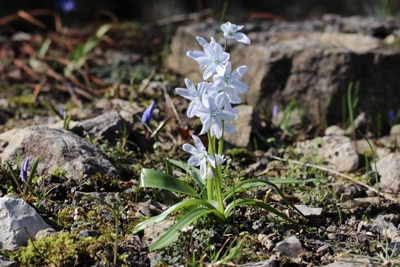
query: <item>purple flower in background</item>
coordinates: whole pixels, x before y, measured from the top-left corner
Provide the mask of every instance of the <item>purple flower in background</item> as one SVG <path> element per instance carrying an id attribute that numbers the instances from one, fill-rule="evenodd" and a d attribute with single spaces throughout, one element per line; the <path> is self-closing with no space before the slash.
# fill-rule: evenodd
<path id="1" fill-rule="evenodd" d="M 59 104 L 58 107 L 59 114 L 64 120 L 66 113 L 65 115 L 65 110 L 63 108 L 61 104 Z"/>
<path id="2" fill-rule="evenodd" d="M 156 103 L 157 102 L 153 101 L 152 102 L 149 107 L 147 107 L 142 116 L 141 120 L 142 124 L 147 124 L 150 120 L 152 116 Z"/>
<path id="3" fill-rule="evenodd" d="M 389 110 L 388 113 L 389 118 L 392 123 L 395 123 L 396 121 L 396 115 L 394 111 L 395 110 Z"/>
<path id="4" fill-rule="evenodd" d="M 272 116 L 273 118 L 277 118 L 279 111 L 279 106 L 278 105 L 274 105 L 273 107 Z"/>
<path id="5" fill-rule="evenodd" d="M 24 183 L 26 182 L 27 174 L 28 167 L 29 161 L 29 159 L 26 159 L 24 163 L 22 168 L 20 170 L 21 181 Z"/>
<path id="6" fill-rule="evenodd" d="M 76 5 L 75 0 L 58 0 L 55 5 L 56 8 L 60 8 L 63 12 L 69 13 L 70 12 L 75 11 L 76 7 Z"/>

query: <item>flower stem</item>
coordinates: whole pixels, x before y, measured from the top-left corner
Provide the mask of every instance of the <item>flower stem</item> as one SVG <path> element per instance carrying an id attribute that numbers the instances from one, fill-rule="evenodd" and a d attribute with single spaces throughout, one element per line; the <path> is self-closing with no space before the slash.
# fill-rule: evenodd
<path id="1" fill-rule="evenodd" d="M 222 192 L 221 172 L 221 166 L 219 165 L 217 165 L 214 171 L 214 175 L 215 191 L 217 201 L 218 205 L 218 208 L 221 213 L 224 213 L 224 206 Z"/>
<path id="2" fill-rule="evenodd" d="M 214 184 L 213 177 L 211 177 L 208 173 L 207 175 L 207 192 L 208 200 L 214 200 Z M 207 133 L 208 137 L 208 152 L 210 155 L 214 155 L 215 147 L 215 136 L 212 137 L 210 133 L 210 132 Z M 209 168 L 214 168 L 208 162 Z"/>
<path id="3" fill-rule="evenodd" d="M 224 211 L 224 207 L 222 191 L 222 178 L 221 167 L 216 161 L 216 165 L 214 169 L 212 166 L 213 178 L 213 182 L 212 186 L 214 187 L 215 198 L 218 204 L 218 209 L 222 214 Z M 210 132 L 208 132 L 208 136 L 209 142 L 208 146 L 210 155 L 211 155 L 215 156 L 216 148 L 216 141 L 217 141 L 215 136 L 211 136 Z M 223 151 L 223 138 L 221 137 L 218 141 L 218 155 L 222 155 Z M 222 121 L 222 129 L 224 129 L 224 121 Z"/>

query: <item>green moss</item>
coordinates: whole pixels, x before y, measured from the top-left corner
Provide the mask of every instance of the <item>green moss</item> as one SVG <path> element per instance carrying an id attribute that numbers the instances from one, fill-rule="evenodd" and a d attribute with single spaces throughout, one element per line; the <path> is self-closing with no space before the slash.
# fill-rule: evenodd
<path id="1" fill-rule="evenodd" d="M 66 170 L 59 167 L 56 167 L 52 172 L 51 174 L 55 176 L 60 177 L 66 176 L 67 172 Z"/>
<path id="2" fill-rule="evenodd" d="M 91 254 L 87 249 L 97 242 L 94 238 L 83 238 L 67 232 L 62 232 L 57 234 L 42 238 L 36 241 L 28 241 L 28 245 L 26 247 L 22 247 L 15 251 L 9 257 L 13 260 L 18 261 L 23 266 L 75 266 L 77 262 L 87 261 Z"/>
<path id="3" fill-rule="evenodd" d="M 10 102 L 15 104 L 19 106 L 23 105 L 28 106 L 32 106 L 34 104 L 34 100 L 32 95 L 30 94 L 26 94 L 28 95 L 22 95 L 14 96 L 10 98 Z"/>

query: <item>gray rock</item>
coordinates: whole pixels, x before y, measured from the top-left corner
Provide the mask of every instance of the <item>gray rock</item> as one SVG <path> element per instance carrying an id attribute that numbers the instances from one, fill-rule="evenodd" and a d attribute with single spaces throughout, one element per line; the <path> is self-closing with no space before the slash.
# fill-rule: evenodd
<path id="1" fill-rule="evenodd" d="M 395 193 L 400 192 L 400 153 L 392 153 L 378 160 L 376 164 L 377 170 L 380 176 L 380 185 L 382 189 Z"/>
<path id="2" fill-rule="evenodd" d="M 354 170 L 358 167 L 359 158 L 357 154 L 352 145 L 351 139 L 345 136 L 332 135 L 330 136 L 318 137 L 312 140 L 308 140 L 300 143 L 298 143 L 298 147 L 303 154 L 308 155 L 317 154 L 323 158 L 331 167 L 338 171 L 342 172 L 346 172 Z"/>
<path id="3" fill-rule="evenodd" d="M 122 132 L 124 123 L 117 111 L 113 111 L 107 112 L 99 116 L 79 122 L 76 127 L 81 127 L 91 136 L 97 137 L 101 137 L 107 139 L 115 139 L 117 135 L 116 134 L 117 130 Z"/>
<path id="4" fill-rule="evenodd" d="M 277 114 L 277 116 L 272 118 L 272 122 L 275 126 L 279 126 L 282 130 L 292 132 L 293 130 L 300 129 L 304 123 L 304 115 L 303 113 L 300 109 L 296 108 L 293 111 L 288 114 L 285 114 L 285 112 L 281 111 Z"/>
<path id="5" fill-rule="evenodd" d="M 38 240 L 42 238 L 48 237 L 52 235 L 55 235 L 56 233 L 56 231 L 52 228 L 47 228 L 42 230 L 41 230 L 37 232 L 35 236 L 35 240 Z"/>
<path id="6" fill-rule="evenodd" d="M 345 130 L 344 130 L 340 127 L 336 125 L 334 125 L 327 127 L 325 130 L 325 134 L 326 136 L 333 135 L 344 135 L 346 134 Z"/>
<path id="7" fill-rule="evenodd" d="M 231 121 L 234 125 L 237 132 L 233 135 L 228 133 L 224 135 L 224 140 L 230 145 L 234 147 L 245 147 L 250 148 L 252 144 L 252 133 L 258 129 L 260 125 L 259 126 L 260 121 L 253 107 L 248 105 L 240 105 L 235 108 L 239 109 L 238 118 L 237 120 Z"/>
<path id="8" fill-rule="evenodd" d="M 237 265 L 239 267 L 273 267 L 277 266 L 276 260 L 272 259 L 269 259 L 264 261 L 258 262 L 251 262 L 243 264 Z"/>
<path id="9" fill-rule="evenodd" d="M 399 136 L 400 134 L 400 124 L 395 124 L 397 125 L 393 125 L 390 130 L 390 135 L 395 135 Z"/>
<path id="10" fill-rule="evenodd" d="M 302 205 L 294 205 L 303 215 L 307 217 L 312 216 L 321 216 L 322 212 L 323 209 L 319 207 L 311 207 L 306 205 L 300 204 Z"/>
<path id="11" fill-rule="evenodd" d="M 303 249 L 300 241 L 297 237 L 293 236 L 290 236 L 277 243 L 273 251 L 282 253 L 282 254 L 291 258 L 296 258 L 299 254 L 303 252 Z"/>
<path id="12" fill-rule="evenodd" d="M 327 265 L 322 266 L 324 267 L 371 267 L 376 266 L 371 263 L 370 259 L 366 258 L 362 258 L 361 257 L 357 258 L 353 258 L 341 259 Z"/>
<path id="13" fill-rule="evenodd" d="M 400 235 L 400 233 L 395 225 L 384 217 L 383 215 L 378 215 L 376 219 L 374 221 L 371 227 L 373 229 L 380 233 L 382 236 L 386 237 L 390 240 Z"/>
<path id="14" fill-rule="evenodd" d="M 14 162 L 18 151 L 21 151 L 22 160 L 27 159 L 33 160 L 38 157 L 40 159 L 37 170 L 39 176 L 46 172 L 50 173 L 57 168 L 61 168 L 67 172 L 67 176 L 77 179 L 99 173 L 113 176 L 117 176 L 117 170 L 103 154 L 100 150 L 86 140 L 69 131 L 53 129 L 43 126 L 32 126 L 21 129 L 14 129 L 0 134 L 0 140 L 7 142 L 7 146 L 1 151 L 0 156 L 1 160 L 6 160 Z"/>
<path id="15" fill-rule="evenodd" d="M 148 223 L 144 229 L 143 242 L 148 246 L 152 245 L 155 241 L 171 227 L 175 224 L 172 220 L 165 220 L 160 222 L 154 223 Z"/>
<path id="16" fill-rule="evenodd" d="M 12 261 L 0 255 L 0 266 L 3 267 L 19 267 L 19 263 L 15 261 Z"/>
<path id="17" fill-rule="evenodd" d="M 395 97 L 398 84 L 398 79 L 397 75 L 400 71 L 400 65 L 394 63 L 400 61 L 400 48 L 384 44 L 383 40 L 375 37 L 379 28 L 384 31 L 384 35 L 389 34 L 400 28 L 400 21 L 391 19 L 378 21 L 373 19 L 354 17 L 348 19 L 339 17 L 333 20 L 326 21 L 294 22 L 268 22 L 245 25 L 245 29 L 252 40 L 252 45 L 235 44 L 227 48 L 231 53 L 231 61 L 234 68 L 240 65 L 248 65 L 248 70 L 242 80 L 249 85 L 249 92 L 242 97 L 245 102 L 256 107 L 271 107 L 275 104 L 285 107 L 295 98 L 299 108 L 305 112 L 306 118 L 317 122 L 321 114 L 329 118 L 330 122 L 341 122 L 341 111 L 342 97 L 347 91 L 350 82 L 360 81 L 359 102 L 358 108 L 368 114 L 374 113 L 377 106 L 383 105 L 388 109 L 396 109 L 400 104 L 400 99 Z M 167 60 L 168 67 L 185 75 L 197 82 L 201 79 L 201 72 L 196 62 L 185 55 L 187 50 L 201 50 L 195 39 L 196 36 L 201 36 L 209 40 L 211 36 L 216 36 L 218 29 L 218 22 L 208 22 L 182 26 L 178 29 L 171 43 L 171 52 Z"/>
<path id="18" fill-rule="evenodd" d="M 12 250 L 22 246 L 26 245 L 28 240 L 31 239 L 35 240 L 36 234 L 40 231 L 49 228 L 51 228 L 28 203 L 21 199 L 6 197 L 2 197 L 0 200 L 0 249 Z"/>
<path id="19" fill-rule="evenodd" d="M 114 110 L 107 112 L 93 118 L 80 121 L 71 121 L 69 125 L 69 130 L 78 127 L 82 128 L 84 132 L 93 137 L 98 137 L 110 140 L 114 140 L 117 136 L 116 132 L 122 132 L 124 123 L 118 112 Z M 64 126 L 64 121 L 60 121 L 55 124 L 49 126 L 49 128 L 58 129 L 62 130 Z"/>

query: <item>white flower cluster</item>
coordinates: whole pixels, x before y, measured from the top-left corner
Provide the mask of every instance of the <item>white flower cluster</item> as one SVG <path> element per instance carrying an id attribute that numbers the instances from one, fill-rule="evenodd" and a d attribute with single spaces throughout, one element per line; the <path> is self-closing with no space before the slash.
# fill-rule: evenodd
<path id="1" fill-rule="evenodd" d="M 203 37 L 196 37 L 196 39 L 204 51 L 195 50 L 187 52 L 187 56 L 193 59 L 199 63 L 200 68 L 204 69 L 203 77 L 203 81 L 196 85 L 190 80 L 186 78 L 185 83 L 187 88 L 176 88 L 176 93 L 191 101 L 187 111 L 187 116 L 190 118 L 195 116 L 199 118 L 203 126 L 201 130 L 200 135 L 208 133 L 211 137 L 222 138 L 224 131 L 233 134 L 235 133 L 235 127 L 228 121 L 236 120 L 238 111 L 232 108 L 232 104 L 240 104 L 241 100 L 238 94 L 245 94 L 248 90 L 248 85 L 240 81 L 244 74 L 247 70 L 247 66 L 243 65 L 232 71 L 231 61 L 229 63 L 230 54 L 224 51 L 223 47 L 212 36 L 209 44 Z M 183 144 L 183 150 L 192 154 L 187 163 L 192 166 L 200 166 L 201 177 L 205 179 L 206 175 L 212 173 L 208 170 L 208 166 L 216 167 L 216 165 L 221 165 L 224 161 L 223 155 L 210 155 L 199 137 L 192 135 L 195 146 L 188 144 Z M 250 44 L 250 39 L 244 34 L 239 32 L 243 27 L 228 22 L 221 25 L 220 29 L 223 31 L 223 35 L 226 40 L 233 39 L 239 42 Z"/>

